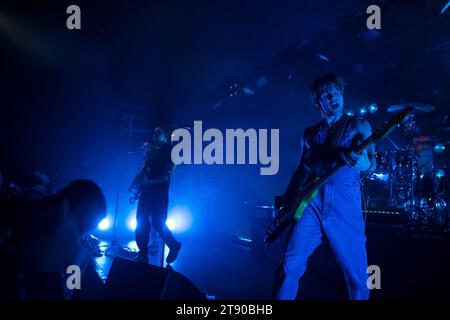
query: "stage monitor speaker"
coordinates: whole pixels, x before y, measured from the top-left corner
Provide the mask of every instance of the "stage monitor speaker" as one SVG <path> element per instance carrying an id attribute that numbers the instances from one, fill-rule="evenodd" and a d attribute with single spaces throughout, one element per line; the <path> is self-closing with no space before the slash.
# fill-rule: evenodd
<path id="1" fill-rule="evenodd" d="M 206 300 L 206 295 L 199 290 L 191 281 L 179 273 L 169 268 L 163 268 L 156 266 L 129 260 L 119 258 L 115 258 L 111 267 L 105 286 L 105 298 L 108 300 Z"/>

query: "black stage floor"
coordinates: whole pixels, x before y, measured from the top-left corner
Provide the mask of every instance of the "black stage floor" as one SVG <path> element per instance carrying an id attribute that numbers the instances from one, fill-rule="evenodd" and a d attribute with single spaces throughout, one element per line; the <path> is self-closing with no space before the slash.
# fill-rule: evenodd
<path id="1" fill-rule="evenodd" d="M 450 298 L 450 278 L 447 273 L 450 268 L 450 240 L 447 233 L 411 234 L 400 228 L 367 226 L 367 244 L 369 265 L 378 265 L 381 270 L 381 289 L 371 291 L 371 299 L 417 299 Z M 270 299 L 273 279 L 273 271 L 279 258 L 279 252 L 265 252 L 256 246 L 256 241 L 251 245 L 220 234 L 206 236 L 202 238 L 190 237 L 179 238 L 184 243 L 179 257 L 172 265 L 173 269 L 189 279 L 212 299 Z M 334 260 L 326 242 L 320 246 L 309 260 L 308 269 L 300 283 L 299 299 L 314 300 L 339 300 L 346 299 L 346 289 L 342 273 Z M 105 279 L 112 264 L 112 256 L 96 258 L 99 274 Z M 160 254 L 150 256 L 150 264 L 160 265 Z M 135 249 L 135 243 L 130 241 L 127 246 Z"/>

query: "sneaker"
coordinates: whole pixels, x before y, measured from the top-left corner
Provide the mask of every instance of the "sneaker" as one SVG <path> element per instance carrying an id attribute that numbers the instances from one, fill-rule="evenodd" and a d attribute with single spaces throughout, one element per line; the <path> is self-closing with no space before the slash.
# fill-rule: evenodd
<path id="1" fill-rule="evenodd" d="M 166 259 L 166 263 L 169 264 L 170 264 L 175 261 L 178 255 L 179 251 L 181 247 L 181 243 L 176 241 L 174 245 L 170 249 L 169 253 Z"/>

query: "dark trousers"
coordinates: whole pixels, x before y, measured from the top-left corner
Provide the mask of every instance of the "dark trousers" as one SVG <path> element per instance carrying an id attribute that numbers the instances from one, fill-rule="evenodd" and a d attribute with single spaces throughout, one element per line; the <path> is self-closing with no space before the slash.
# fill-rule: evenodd
<path id="1" fill-rule="evenodd" d="M 136 216 L 137 226 L 135 232 L 136 242 L 140 251 L 145 252 L 148 250 L 148 244 L 150 236 L 151 226 L 155 228 L 163 240 L 168 246 L 170 249 L 176 243 L 175 239 L 169 229 L 167 228 L 166 223 L 168 204 L 168 184 L 156 184 L 149 186 L 143 187 L 139 198 Z"/>

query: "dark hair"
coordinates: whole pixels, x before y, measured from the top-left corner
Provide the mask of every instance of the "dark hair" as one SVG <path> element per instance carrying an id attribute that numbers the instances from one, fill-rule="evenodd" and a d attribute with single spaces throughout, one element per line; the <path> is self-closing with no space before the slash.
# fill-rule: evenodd
<path id="1" fill-rule="evenodd" d="M 79 228 L 80 233 L 82 233 L 94 229 L 97 225 L 106 215 L 106 201 L 100 188 L 93 181 L 87 180 L 74 180 L 57 194 L 69 201 L 69 208 L 72 213 L 73 211 L 74 216 Z"/>
<path id="2" fill-rule="evenodd" d="M 45 183 L 43 179 L 34 173 L 27 173 L 20 178 L 17 183 L 19 187 L 23 190 L 25 189 L 29 189 L 40 185 L 44 185 Z"/>
<path id="3" fill-rule="evenodd" d="M 314 103 L 317 104 L 318 102 L 318 94 L 321 88 L 323 88 L 323 87 L 331 84 L 335 84 L 342 93 L 344 92 L 344 88 L 346 84 L 344 80 L 340 77 L 339 77 L 332 73 L 328 73 L 317 77 L 314 79 L 310 87 L 311 96 Z"/>
<path id="4" fill-rule="evenodd" d="M 160 132 L 163 132 L 163 134 L 168 135 L 169 131 L 165 126 L 156 126 L 153 130 L 153 135 Z"/>

